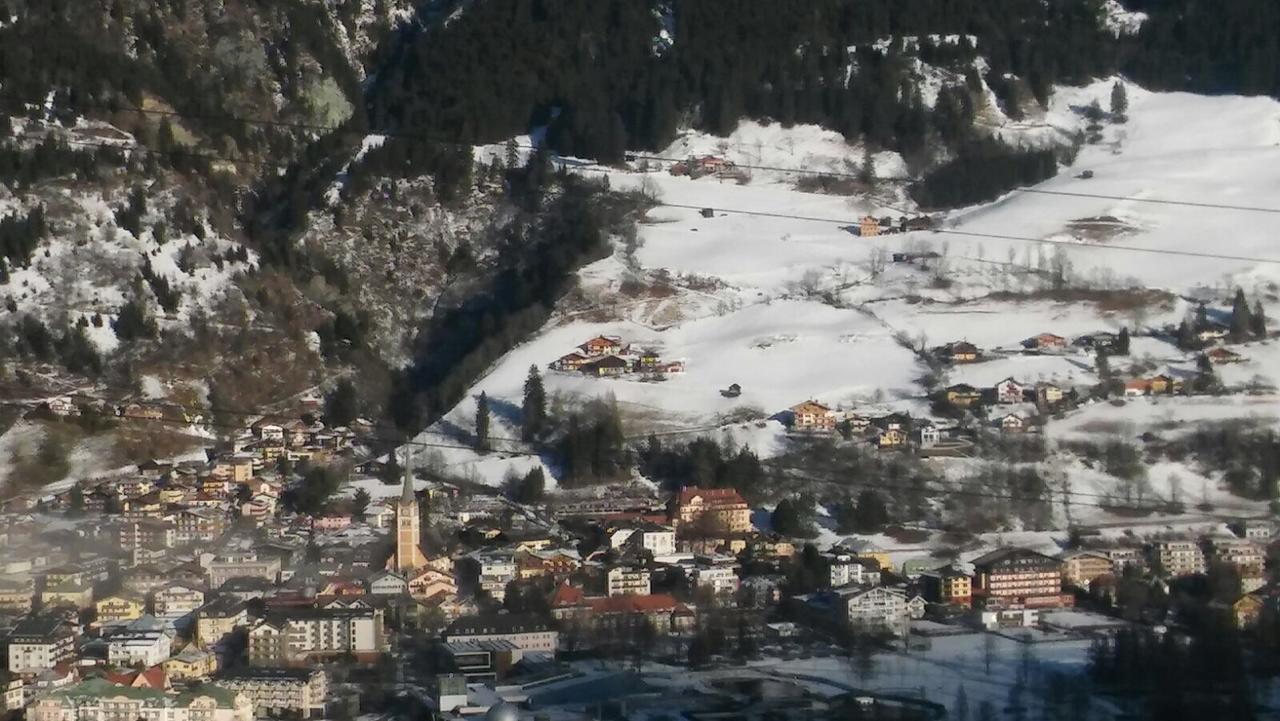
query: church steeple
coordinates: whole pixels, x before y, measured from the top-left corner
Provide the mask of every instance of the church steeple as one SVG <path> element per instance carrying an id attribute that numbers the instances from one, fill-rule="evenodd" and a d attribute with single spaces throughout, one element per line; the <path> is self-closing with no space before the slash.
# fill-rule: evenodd
<path id="1" fill-rule="evenodd" d="M 387 564 L 388 569 L 403 573 L 409 573 L 425 566 L 427 561 L 420 548 L 420 518 L 414 491 L 413 462 L 412 449 L 405 447 L 405 468 L 401 495 L 395 509 L 396 520 L 394 552 Z"/>
<path id="2" fill-rule="evenodd" d="M 406 447 L 405 454 L 405 464 L 402 491 L 399 503 L 402 505 L 414 505 L 415 499 L 413 483 L 413 452 L 411 448 Z"/>

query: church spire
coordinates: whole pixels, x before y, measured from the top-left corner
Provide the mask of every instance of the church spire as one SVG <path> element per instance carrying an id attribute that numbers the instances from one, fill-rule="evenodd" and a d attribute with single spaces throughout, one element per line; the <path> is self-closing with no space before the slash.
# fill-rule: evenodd
<path id="1" fill-rule="evenodd" d="M 406 447 L 405 452 L 405 464 L 403 484 L 400 503 L 404 505 L 412 505 L 415 503 L 413 474 L 413 452 L 411 448 Z"/>

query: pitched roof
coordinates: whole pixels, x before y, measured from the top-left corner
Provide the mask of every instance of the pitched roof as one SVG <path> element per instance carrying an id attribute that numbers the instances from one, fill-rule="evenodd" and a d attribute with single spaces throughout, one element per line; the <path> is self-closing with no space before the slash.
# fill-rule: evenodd
<path id="1" fill-rule="evenodd" d="M 710 501 L 734 503 L 741 503 L 745 504 L 745 500 L 735 488 L 702 488 L 694 486 L 682 488 L 679 495 L 679 503 L 682 505 L 690 503 L 696 497 L 700 497 L 706 501 Z"/>
<path id="2" fill-rule="evenodd" d="M 652 594 L 648 595 L 623 595 L 588 599 L 588 603 L 593 613 L 649 613 L 680 610 L 683 606 L 679 601 L 669 594 Z"/>

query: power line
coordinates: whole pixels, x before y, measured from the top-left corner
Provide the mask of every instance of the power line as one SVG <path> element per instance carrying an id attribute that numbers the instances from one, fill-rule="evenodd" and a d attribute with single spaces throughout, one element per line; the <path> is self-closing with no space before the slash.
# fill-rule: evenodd
<path id="1" fill-rule="evenodd" d="M 1019 192 L 1045 195 L 1122 201 L 1140 203 L 1182 206 L 1199 208 L 1280 214 L 1280 208 L 1276 208 L 1222 204 L 1193 201 L 1115 196 L 1099 194 L 1052 190 L 1029 187 L 1018 188 Z"/>
<path id="2" fill-rule="evenodd" d="M 1161 255 L 1248 262 L 1264 264 L 1280 264 L 1280 259 L 1191 251 L 1151 248 L 1118 244 L 1092 245 L 1067 241 L 953 229 L 932 229 L 932 233 L 1014 241 L 1060 246 L 1084 250 L 1113 250 Z M 725 213 L 825 223 L 855 225 L 861 221 L 855 220 L 819 217 L 785 213 L 712 207 L 712 210 Z M 701 206 L 660 201 L 654 201 L 655 206 L 694 210 L 700 210 L 709 206 Z"/>

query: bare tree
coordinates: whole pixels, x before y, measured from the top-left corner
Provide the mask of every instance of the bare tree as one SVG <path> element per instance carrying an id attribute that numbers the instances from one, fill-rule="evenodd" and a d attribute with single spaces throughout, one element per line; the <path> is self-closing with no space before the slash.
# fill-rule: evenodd
<path id="1" fill-rule="evenodd" d="M 872 248 L 869 258 L 869 270 L 870 274 L 873 279 L 877 278 L 882 274 L 886 267 L 887 263 L 887 253 L 885 247 L 878 245 Z"/>

